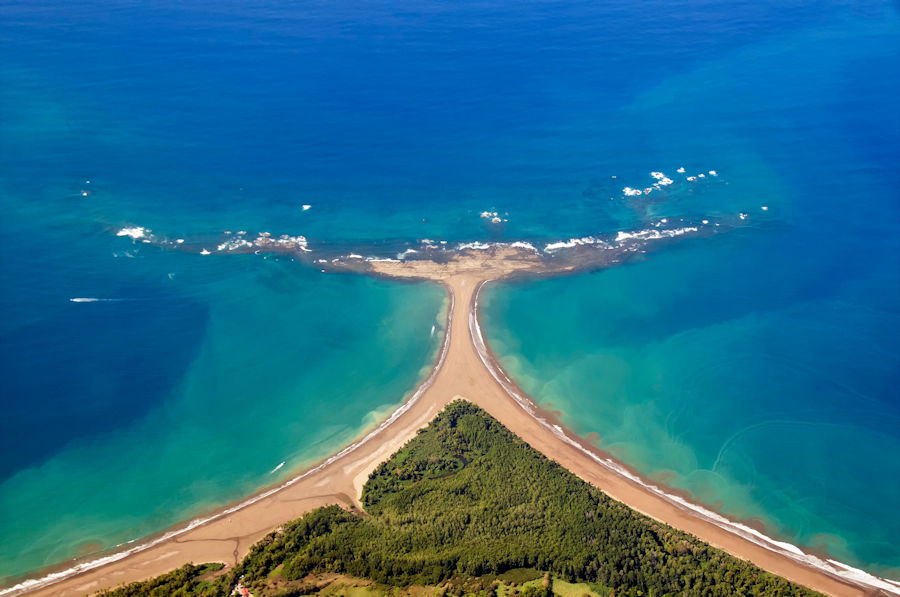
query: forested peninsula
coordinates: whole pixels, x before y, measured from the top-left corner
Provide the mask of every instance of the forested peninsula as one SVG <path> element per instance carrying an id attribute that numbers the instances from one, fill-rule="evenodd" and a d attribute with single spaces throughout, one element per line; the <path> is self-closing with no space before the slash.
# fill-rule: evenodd
<path id="1" fill-rule="evenodd" d="M 676 595 L 818 595 L 712 547 L 687 534 L 631 510 L 532 449 L 476 405 L 460 400 L 453 402 L 403 448 L 375 470 L 363 489 L 364 512 L 332 506 L 319 508 L 273 532 L 255 545 L 241 563 L 226 571 L 221 564 L 188 565 L 166 575 L 101 593 L 110 596 L 225 596 L 245 589 L 254 596 L 283 595 L 580 595 L 623 596 Z"/>

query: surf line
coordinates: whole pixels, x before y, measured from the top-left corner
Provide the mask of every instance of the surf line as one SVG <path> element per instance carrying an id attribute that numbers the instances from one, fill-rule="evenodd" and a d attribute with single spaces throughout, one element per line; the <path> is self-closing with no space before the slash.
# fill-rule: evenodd
<path id="1" fill-rule="evenodd" d="M 585 446 L 559 425 L 554 424 L 539 415 L 534 401 L 522 394 L 487 347 L 478 319 L 478 303 L 482 287 L 494 279 L 486 279 L 479 282 L 473 293 L 468 312 L 470 338 L 482 363 L 502 389 L 525 411 L 535 420 L 559 439 L 578 450 L 609 471 L 645 489 L 681 510 L 687 510 L 697 517 L 756 545 L 808 567 L 814 568 L 839 581 L 865 589 L 879 589 L 895 595 L 900 595 L 900 583 L 881 578 L 833 559 L 823 559 L 805 552 L 797 546 L 788 542 L 776 540 L 755 529 L 729 519 L 703 506 L 695 504 L 680 496 L 666 492 L 656 485 L 648 483 L 611 458 L 603 458 Z"/>
<path id="2" fill-rule="evenodd" d="M 0 590 L 0 596 L 12 596 L 50 586 L 72 577 L 121 560 L 149 549 L 210 522 L 224 518 L 261 500 L 269 497 L 324 469 L 363 446 L 384 431 L 410 409 L 433 384 L 446 359 L 449 350 L 455 302 L 455 296 L 450 286 L 442 283 L 448 293 L 450 301 L 447 311 L 446 328 L 438 359 L 428 376 L 416 389 L 413 394 L 386 419 L 361 439 L 344 448 L 318 465 L 274 487 L 257 494 L 207 517 L 193 519 L 185 526 L 167 532 L 147 542 L 138 544 L 131 548 L 92 560 L 79 563 L 67 569 L 51 573 L 39 578 L 25 580 L 15 585 Z"/>

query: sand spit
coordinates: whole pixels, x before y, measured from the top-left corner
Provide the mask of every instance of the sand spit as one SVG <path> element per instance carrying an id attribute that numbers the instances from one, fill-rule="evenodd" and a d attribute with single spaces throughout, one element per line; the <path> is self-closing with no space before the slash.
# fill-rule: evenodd
<path id="1" fill-rule="evenodd" d="M 795 547 L 774 541 L 692 504 L 649 483 L 561 427 L 549 414 L 541 412 L 510 380 L 490 354 L 481 335 L 476 312 L 478 292 L 486 281 L 520 275 L 566 274 L 578 268 L 570 262 L 555 263 L 521 247 L 495 246 L 485 249 L 458 251 L 449 260 L 371 261 L 354 260 L 353 270 L 384 277 L 433 280 L 445 286 L 451 297 L 446 336 L 438 361 L 425 383 L 375 430 L 329 459 L 286 482 L 206 518 L 195 521 L 121 553 L 91 562 L 2 591 L 0 595 L 29 591 L 36 595 L 80 595 L 161 574 L 186 563 L 221 562 L 231 565 L 245 556 L 250 546 L 279 525 L 327 503 L 358 508 L 362 485 L 377 465 L 399 449 L 451 401 L 461 397 L 478 405 L 540 452 L 632 508 L 689 533 L 732 554 L 800 584 L 831 595 L 900 594 L 900 586 L 806 554 Z"/>

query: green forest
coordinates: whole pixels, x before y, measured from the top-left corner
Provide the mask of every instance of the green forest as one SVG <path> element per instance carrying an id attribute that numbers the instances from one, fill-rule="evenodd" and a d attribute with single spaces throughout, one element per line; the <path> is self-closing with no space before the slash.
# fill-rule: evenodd
<path id="1" fill-rule="evenodd" d="M 350 512 L 334 506 L 317 509 L 262 539 L 238 566 L 226 571 L 219 565 L 187 566 L 158 578 L 109 591 L 106 595 L 214 596 L 230 594 L 239 581 L 255 596 L 316 594 L 329 595 L 582 595 L 621 596 L 680 595 L 812 595 L 816 594 L 707 545 L 693 537 L 628 509 L 529 447 L 481 409 L 465 401 L 453 402 L 397 454 L 376 469 L 363 489 L 364 512 Z"/>

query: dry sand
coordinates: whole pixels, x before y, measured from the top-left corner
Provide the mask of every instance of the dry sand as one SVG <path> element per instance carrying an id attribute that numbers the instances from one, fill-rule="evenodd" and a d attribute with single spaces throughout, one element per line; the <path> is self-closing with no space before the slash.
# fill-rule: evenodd
<path id="1" fill-rule="evenodd" d="M 249 505 L 127 557 L 33 591 L 34 595 L 79 595 L 159 575 L 186 563 L 222 562 L 231 566 L 245 555 L 252 544 L 283 523 L 325 504 L 360 507 L 359 499 L 362 486 L 374 468 L 400 448 L 452 400 L 461 397 L 480 406 L 534 448 L 628 506 L 689 533 L 736 556 L 793 581 L 830 595 L 858 595 L 873 594 L 824 572 L 749 541 L 600 464 L 585 449 L 604 459 L 606 455 L 579 442 L 573 435 L 556 432 L 511 396 L 493 377 L 475 347 L 470 319 L 477 289 L 485 280 L 541 270 L 540 260 L 529 258 L 527 252 L 502 249 L 465 252 L 453 261 L 441 264 L 428 261 L 370 263 L 369 273 L 393 277 L 432 279 L 444 285 L 452 296 L 443 356 L 426 384 L 431 383 L 366 439 L 291 484 Z"/>

